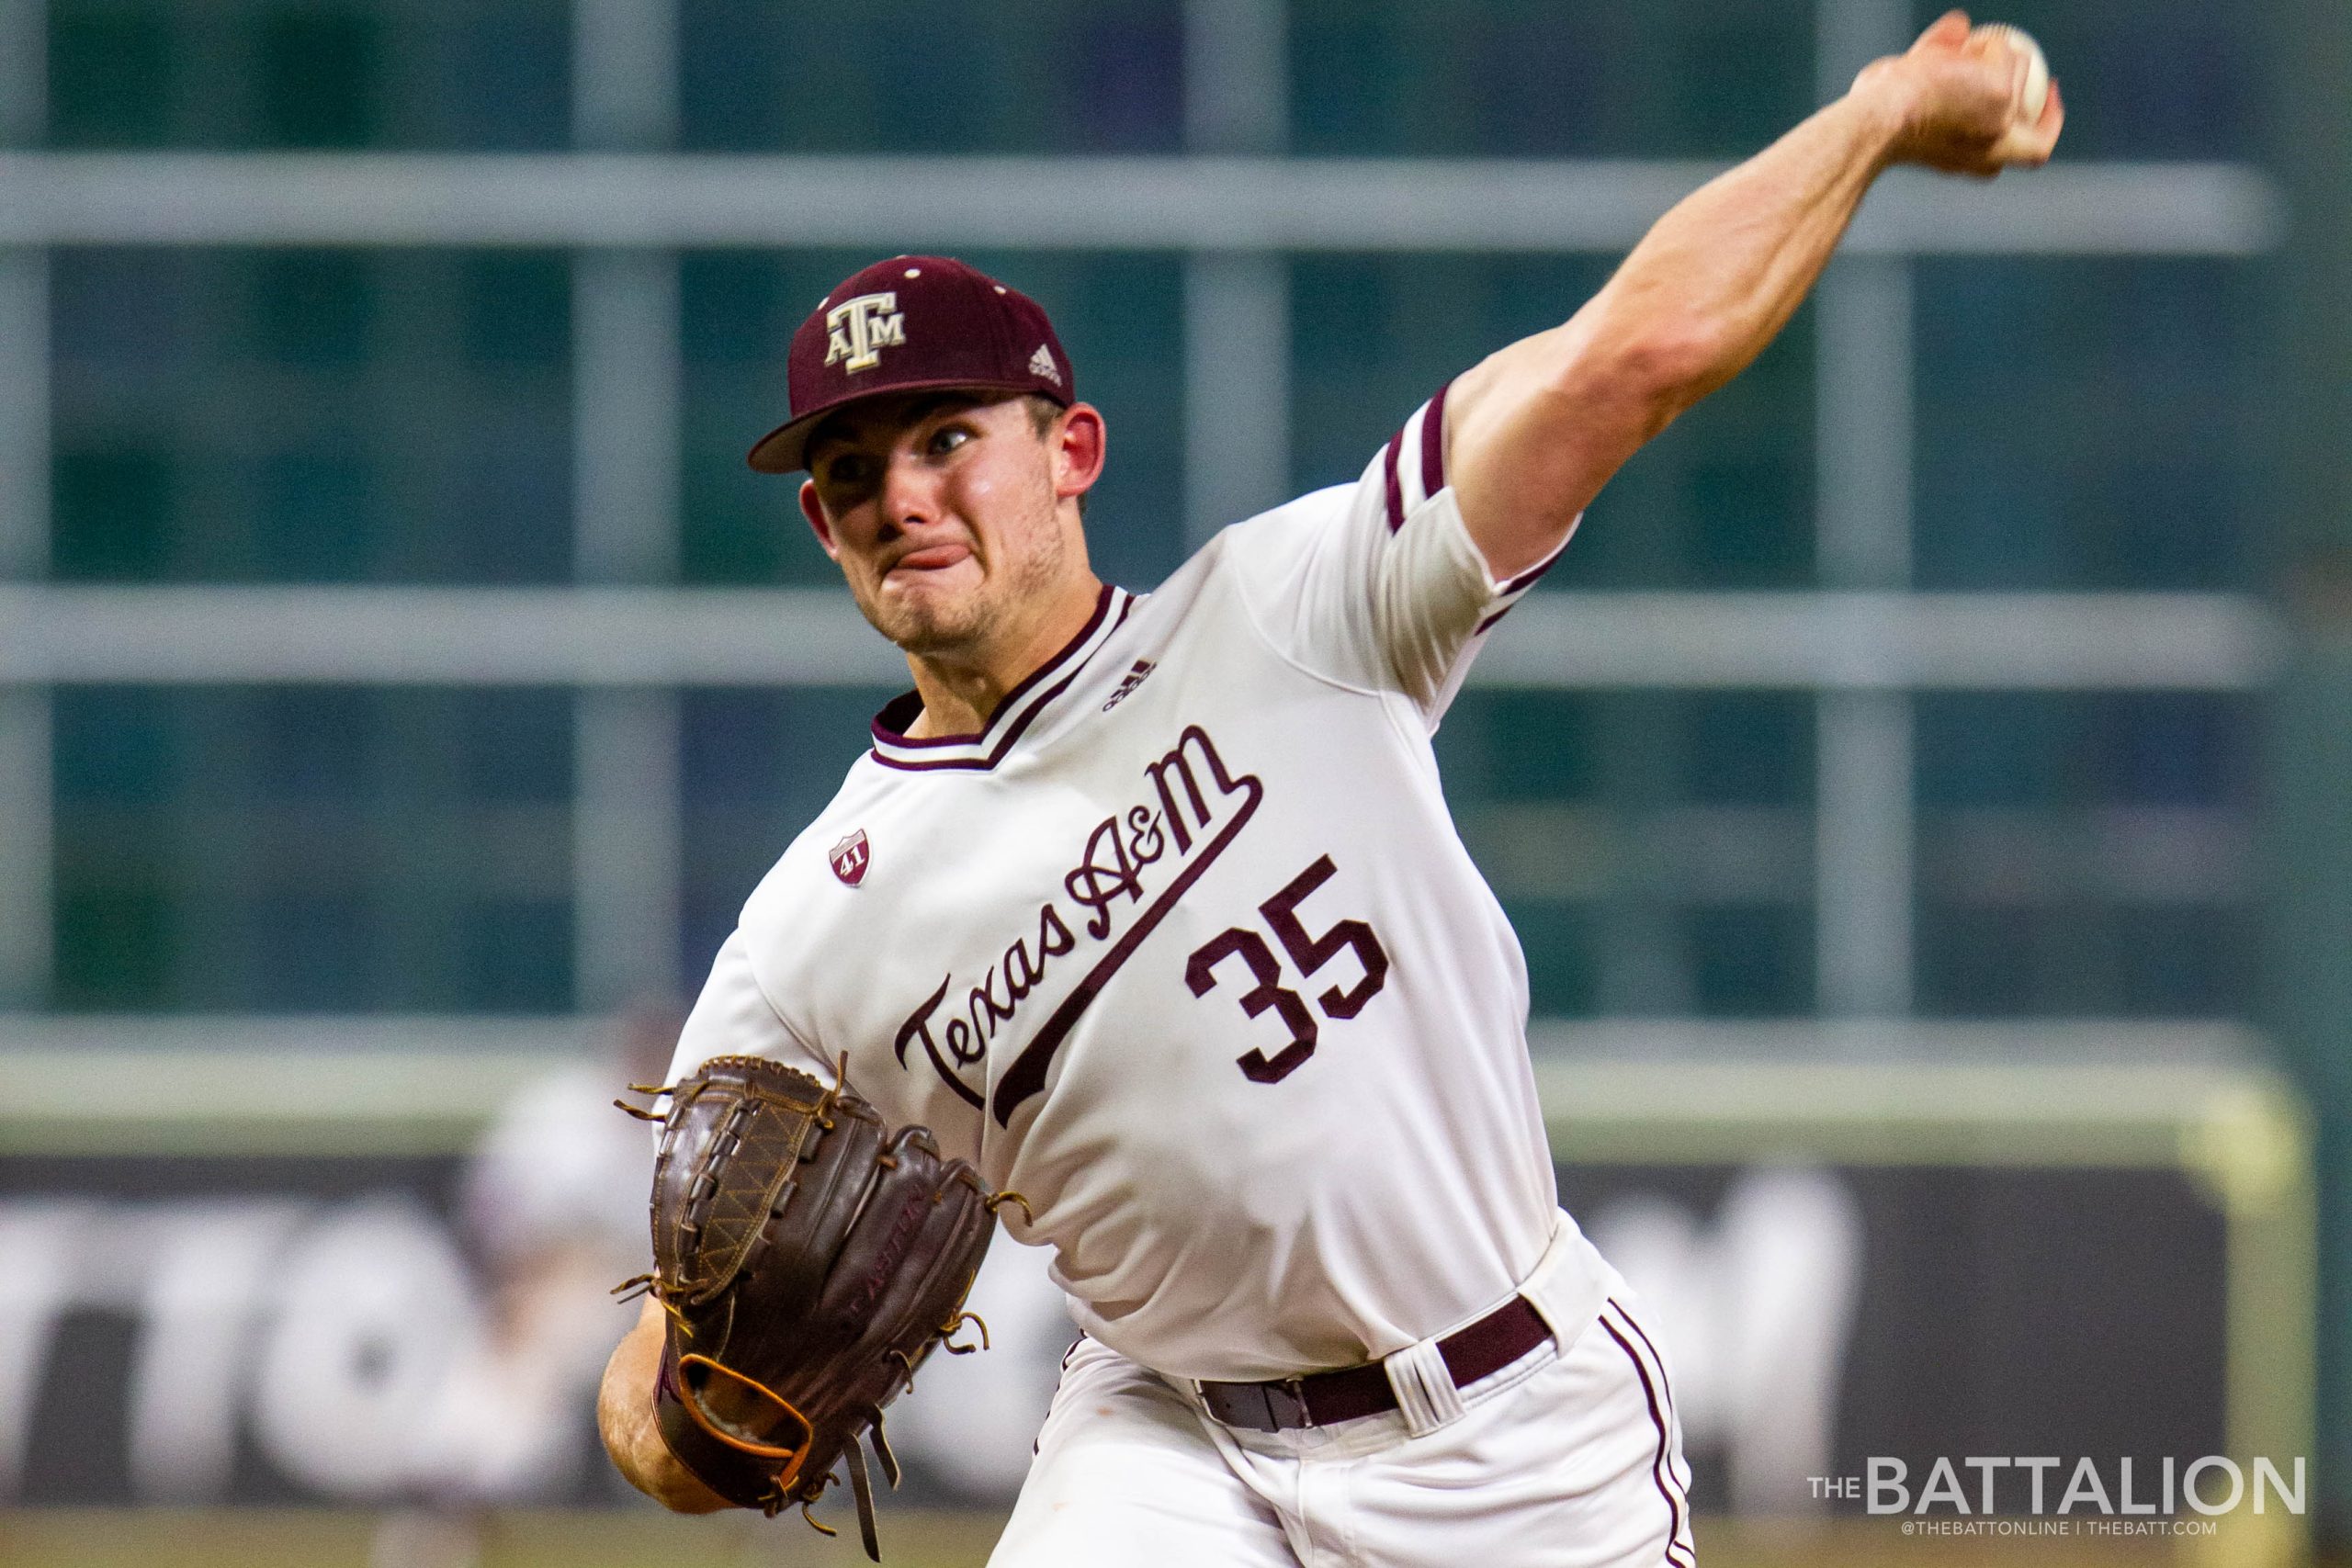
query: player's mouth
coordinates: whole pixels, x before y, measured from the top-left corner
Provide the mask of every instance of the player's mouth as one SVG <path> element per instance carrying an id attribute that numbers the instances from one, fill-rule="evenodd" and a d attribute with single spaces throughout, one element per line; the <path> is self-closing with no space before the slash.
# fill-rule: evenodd
<path id="1" fill-rule="evenodd" d="M 884 574 L 887 578 L 901 571 L 926 572 L 945 570 L 970 557 L 969 547 L 957 543 L 944 543 L 916 549 L 899 557 Z"/>

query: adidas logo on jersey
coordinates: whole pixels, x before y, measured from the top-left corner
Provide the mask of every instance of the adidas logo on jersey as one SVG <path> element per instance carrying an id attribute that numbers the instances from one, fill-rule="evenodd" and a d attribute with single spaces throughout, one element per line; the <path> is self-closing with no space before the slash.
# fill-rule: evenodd
<path id="1" fill-rule="evenodd" d="M 1102 705 L 1101 711 L 1108 713 L 1135 691 L 1156 668 L 1152 660 L 1138 659 Z"/>
<path id="2" fill-rule="evenodd" d="M 1030 373 L 1049 380 L 1058 387 L 1064 385 L 1064 379 L 1048 347 L 1041 344 L 1033 355 L 1027 367 Z"/>

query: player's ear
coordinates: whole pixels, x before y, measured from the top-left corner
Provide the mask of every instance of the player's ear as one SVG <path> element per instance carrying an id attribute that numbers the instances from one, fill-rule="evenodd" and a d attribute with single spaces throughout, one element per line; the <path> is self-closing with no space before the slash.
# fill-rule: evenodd
<path id="1" fill-rule="evenodd" d="M 1102 471 L 1106 452 L 1106 427 L 1101 412 L 1091 404 L 1080 402 L 1071 405 L 1057 421 L 1053 433 L 1056 496 L 1060 500 L 1077 497 L 1091 489 Z"/>
<path id="2" fill-rule="evenodd" d="M 798 492 L 799 504 L 805 518 L 829 557 L 838 560 L 839 550 L 830 523 L 823 511 L 813 479 L 805 479 Z"/>

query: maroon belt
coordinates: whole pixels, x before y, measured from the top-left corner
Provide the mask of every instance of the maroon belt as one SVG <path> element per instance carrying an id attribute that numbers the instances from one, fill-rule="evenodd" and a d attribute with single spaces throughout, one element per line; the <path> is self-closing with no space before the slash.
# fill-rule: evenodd
<path id="1" fill-rule="evenodd" d="M 1327 1425 L 1396 1409 L 1399 1404 L 1383 1364 L 1374 1362 L 1342 1370 L 1262 1382 L 1202 1382 L 1195 1385 L 1209 1414 L 1227 1426 L 1266 1432 Z M 1548 1325 L 1523 1297 L 1515 1296 L 1496 1310 L 1439 1342 L 1438 1349 L 1456 1387 L 1464 1386 L 1504 1368 L 1553 1337 Z"/>

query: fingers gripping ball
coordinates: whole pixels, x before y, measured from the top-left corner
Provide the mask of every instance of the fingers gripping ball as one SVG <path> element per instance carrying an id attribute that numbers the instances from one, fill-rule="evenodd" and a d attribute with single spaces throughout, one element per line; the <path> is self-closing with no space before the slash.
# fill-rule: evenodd
<path id="1" fill-rule="evenodd" d="M 662 1439 L 684 1464 L 723 1498 L 773 1515 L 790 1504 L 813 1505 L 846 1462 L 867 1553 L 879 1561 L 863 1438 L 893 1486 L 899 1469 L 882 1435 L 881 1414 L 929 1352 L 966 1321 L 960 1309 L 993 1234 L 996 1202 L 969 1164 L 944 1157 L 926 1128 L 888 1129 L 867 1101 L 762 1057 L 724 1056 L 668 1089 L 650 1205 L 655 1271 L 628 1284 L 651 1291 L 669 1320 L 655 1409 Z"/>
<path id="2" fill-rule="evenodd" d="M 2007 23 L 1994 23 L 1981 28 L 1978 32 L 2005 45 L 2016 62 L 2016 123 L 2030 126 L 2040 122 L 2048 96 L 2051 79 L 2046 57 L 2036 40 L 2022 29 Z"/>

